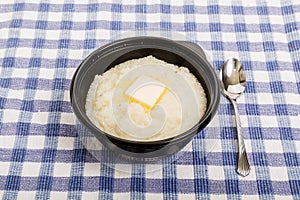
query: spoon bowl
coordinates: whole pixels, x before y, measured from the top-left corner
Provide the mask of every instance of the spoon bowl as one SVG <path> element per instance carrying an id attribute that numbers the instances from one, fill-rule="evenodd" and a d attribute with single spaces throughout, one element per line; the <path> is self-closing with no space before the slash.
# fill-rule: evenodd
<path id="1" fill-rule="evenodd" d="M 236 100 L 240 95 L 244 92 L 246 84 L 246 77 L 241 63 L 238 59 L 234 58 L 228 58 L 223 65 L 220 71 L 220 75 L 219 77 L 221 81 L 221 85 L 223 94 L 232 102 L 235 112 L 236 118 L 235 116 L 237 128 L 238 152 L 238 156 L 237 173 L 242 176 L 247 176 L 250 172 L 250 167 L 247 156 L 246 150 L 242 133 L 241 123 Z"/>

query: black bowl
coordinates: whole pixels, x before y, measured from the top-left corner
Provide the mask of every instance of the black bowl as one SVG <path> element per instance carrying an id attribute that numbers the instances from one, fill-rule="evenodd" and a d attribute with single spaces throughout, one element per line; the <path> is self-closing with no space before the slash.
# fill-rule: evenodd
<path id="1" fill-rule="evenodd" d="M 192 140 L 194 136 L 207 126 L 215 114 L 218 108 L 220 99 L 220 88 L 219 81 L 215 72 L 207 60 L 203 50 L 197 45 L 193 43 L 181 41 L 175 41 L 157 37 L 133 37 L 116 41 L 106 45 L 96 50 L 87 57 L 81 64 L 76 71 L 73 77 L 70 90 L 71 104 L 80 126 L 93 135 L 106 147 L 113 152 L 126 158 L 151 160 L 167 156 L 175 153 L 184 147 Z M 116 65 L 128 60 L 140 58 L 150 55 L 178 66 L 184 66 L 189 68 L 190 72 L 194 74 L 204 89 L 207 97 L 207 109 L 205 114 L 202 118 L 193 128 L 174 137 L 156 141 L 135 141 L 119 138 L 108 134 L 102 131 L 93 124 L 86 115 L 85 108 L 86 98 L 87 92 L 96 74 L 101 74 Z"/>

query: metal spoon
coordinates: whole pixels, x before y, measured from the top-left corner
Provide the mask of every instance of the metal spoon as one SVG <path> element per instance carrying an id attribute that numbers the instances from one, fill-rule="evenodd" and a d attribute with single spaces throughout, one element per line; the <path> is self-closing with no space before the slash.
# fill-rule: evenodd
<path id="1" fill-rule="evenodd" d="M 231 100 L 235 111 L 237 128 L 238 152 L 238 156 L 237 173 L 243 177 L 247 176 L 250 172 L 250 167 L 247 156 L 244 141 L 242 134 L 242 131 L 240 117 L 238 110 L 236 99 L 244 92 L 246 84 L 246 79 L 245 75 L 244 70 L 241 63 L 238 59 L 234 58 L 229 58 L 223 65 L 220 71 L 220 79 L 223 84 L 221 84 L 223 93 L 227 98 Z"/>

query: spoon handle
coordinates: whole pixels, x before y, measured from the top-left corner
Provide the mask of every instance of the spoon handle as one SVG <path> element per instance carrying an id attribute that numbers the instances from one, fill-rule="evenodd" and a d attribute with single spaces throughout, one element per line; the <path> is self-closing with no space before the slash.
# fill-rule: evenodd
<path id="1" fill-rule="evenodd" d="M 242 133 L 241 122 L 239 113 L 236 100 L 235 99 L 231 99 L 235 112 L 236 118 L 235 116 L 237 127 L 237 131 L 238 149 L 238 156 L 237 173 L 240 175 L 244 177 L 248 175 L 250 172 L 250 167 L 247 156 L 245 145 Z"/>

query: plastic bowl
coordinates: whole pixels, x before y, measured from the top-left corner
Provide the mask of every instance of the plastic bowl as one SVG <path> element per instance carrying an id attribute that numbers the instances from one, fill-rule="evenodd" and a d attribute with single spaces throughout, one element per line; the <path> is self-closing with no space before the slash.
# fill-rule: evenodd
<path id="1" fill-rule="evenodd" d="M 82 131 L 86 131 L 94 135 L 103 145 L 116 154 L 125 158 L 136 159 L 153 160 L 167 156 L 176 153 L 190 142 L 197 133 L 201 134 L 201 130 L 205 128 L 214 116 L 218 108 L 220 99 L 220 87 L 218 78 L 214 70 L 208 61 L 202 49 L 194 43 L 182 41 L 177 41 L 156 37 L 133 37 L 115 41 L 97 49 L 88 56 L 81 64 L 76 71 L 73 77 L 70 89 L 71 104 L 81 130 L 77 131 L 79 135 Z M 102 131 L 93 124 L 86 115 L 85 107 L 87 92 L 96 74 L 101 74 L 112 67 L 125 61 L 144 57 L 150 55 L 172 64 L 189 68 L 190 72 L 194 74 L 203 87 L 207 97 L 207 109 L 205 114 L 199 122 L 189 130 L 182 133 L 172 138 L 155 141 L 135 141 L 119 138 L 106 133 Z"/>

